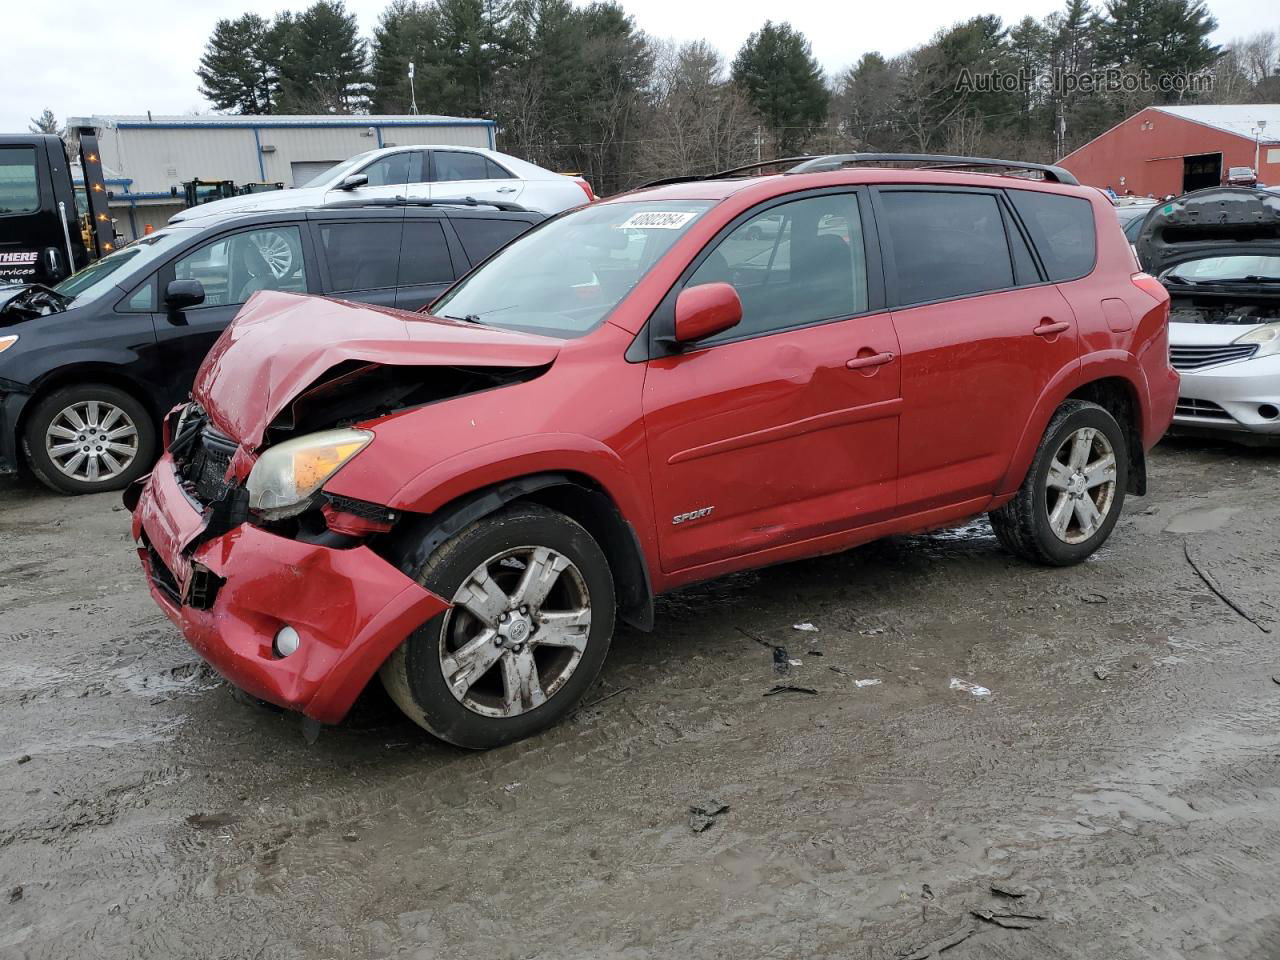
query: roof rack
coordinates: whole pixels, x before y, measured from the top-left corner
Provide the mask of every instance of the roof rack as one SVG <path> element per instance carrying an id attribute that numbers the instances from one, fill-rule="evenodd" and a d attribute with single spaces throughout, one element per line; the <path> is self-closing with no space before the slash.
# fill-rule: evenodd
<path id="1" fill-rule="evenodd" d="M 367 207 L 446 206 L 481 207 L 490 207 L 507 212 L 528 212 L 528 208 L 509 201 L 488 200 L 480 201 L 473 197 L 449 198 L 414 198 L 397 196 L 393 197 L 357 198 L 337 201 L 325 204 L 320 208 L 325 210 Z"/>
<path id="2" fill-rule="evenodd" d="M 703 175 L 688 175 L 663 178 L 643 184 L 639 189 L 674 184 L 707 180 L 729 177 L 759 169 L 777 165 L 801 163 L 807 161 L 814 161 L 822 158 L 816 155 L 805 155 L 764 160 Z"/>
<path id="3" fill-rule="evenodd" d="M 957 169 L 986 167 L 1039 172 L 1045 180 L 1070 185 L 1079 185 L 1076 177 L 1068 171 L 1055 165 L 987 158 L 944 155 L 897 153 L 854 153 L 850 154 L 838 154 L 809 158 L 786 171 L 787 174 L 797 174 L 835 171 L 847 165 L 865 163 L 915 163 L 925 165 L 930 169 Z"/>

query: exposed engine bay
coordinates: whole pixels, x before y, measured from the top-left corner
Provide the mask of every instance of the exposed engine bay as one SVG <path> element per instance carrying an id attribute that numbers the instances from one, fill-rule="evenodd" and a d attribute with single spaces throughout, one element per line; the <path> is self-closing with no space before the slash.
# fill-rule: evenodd
<path id="1" fill-rule="evenodd" d="M 1260 302 L 1244 298 L 1225 298 L 1221 296 L 1182 296 L 1174 294 L 1171 300 L 1169 322 L 1176 323 L 1256 325 L 1280 320 L 1280 299 Z"/>
<path id="2" fill-rule="evenodd" d="M 291 402 L 268 427 L 266 445 L 277 443 L 293 435 L 370 420 L 393 412 L 533 379 L 547 369 L 546 365 L 522 368 L 441 366 L 397 366 L 348 360 L 332 368 Z"/>

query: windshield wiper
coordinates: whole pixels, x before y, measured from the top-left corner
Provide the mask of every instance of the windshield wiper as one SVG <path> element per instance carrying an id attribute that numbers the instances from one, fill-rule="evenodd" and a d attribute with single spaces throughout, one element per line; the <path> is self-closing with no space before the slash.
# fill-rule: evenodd
<path id="1" fill-rule="evenodd" d="M 478 315 L 474 314 L 469 314 L 461 317 L 444 314 L 439 314 L 442 318 L 460 322 L 464 322 L 476 324 L 480 324 L 481 322 Z"/>

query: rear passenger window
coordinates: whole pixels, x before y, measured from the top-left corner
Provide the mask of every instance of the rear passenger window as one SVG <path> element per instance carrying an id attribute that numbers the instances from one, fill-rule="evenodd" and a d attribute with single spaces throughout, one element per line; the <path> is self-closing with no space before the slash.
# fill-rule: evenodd
<path id="1" fill-rule="evenodd" d="M 520 221 L 480 218 L 453 218 L 452 223 L 468 258 L 472 264 L 478 264 L 508 242 L 528 230 L 532 224 Z"/>
<path id="2" fill-rule="evenodd" d="M 454 280 L 454 273 L 445 238 L 441 225 L 433 220 L 408 220 L 404 226 L 404 235 L 399 264 L 398 286 L 408 286 L 446 282 Z"/>
<path id="3" fill-rule="evenodd" d="M 331 292 L 361 291 L 395 286 L 401 239 L 401 222 L 397 220 L 327 223 L 322 223 L 320 227 L 321 243 L 329 269 Z"/>
<path id="4" fill-rule="evenodd" d="M 487 158 L 479 154 L 447 151 L 435 151 L 433 156 L 435 168 L 433 177 L 437 182 L 488 179 L 489 175 L 486 165 Z"/>
<path id="5" fill-rule="evenodd" d="M 1027 190 L 1008 190 L 1008 195 L 1027 227 L 1051 280 L 1062 281 L 1076 279 L 1088 274 L 1093 268 L 1096 252 L 1095 232 L 1092 205 L 1085 199 Z"/>
<path id="6" fill-rule="evenodd" d="M 689 279 L 686 288 L 713 282 L 730 282 L 737 291 L 743 303 L 743 319 L 739 325 L 702 343 L 764 334 L 823 320 L 847 317 L 868 310 L 865 254 L 857 196 L 848 193 L 821 195 L 778 205 L 742 224 L 720 242 Z"/>
<path id="7" fill-rule="evenodd" d="M 992 194 L 889 190 L 880 195 L 886 218 L 882 228 L 890 237 L 899 297 L 903 304 L 916 304 L 1014 287 L 1014 276 L 999 203 Z"/>
<path id="8" fill-rule="evenodd" d="M 513 175 L 496 163 L 490 159 L 486 158 L 486 169 L 488 173 L 488 179 L 514 179 Z"/>

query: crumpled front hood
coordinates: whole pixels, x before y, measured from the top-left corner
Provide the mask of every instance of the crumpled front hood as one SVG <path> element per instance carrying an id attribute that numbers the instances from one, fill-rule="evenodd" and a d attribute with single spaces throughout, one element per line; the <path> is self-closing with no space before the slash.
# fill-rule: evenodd
<path id="1" fill-rule="evenodd" d="M 265 291 L 254 294 L 213 346 L 198 372 L 192 394 L 218 429 L 251 453 L 260 446 L 268 427 L 292 401 L 334 367 L 349 360 L 391 366 L 535 367 L 550 364 L 560 352 L 560 340 L 402 311 L 302 295 Z"/>
<path id="2" fill-rule="evenodd" d="M 1178 264 L 1209 257 L 1232 255 L 1280 256 L 1280 195 L 1250 188 L 1213 187 L 1190 193 L 1167 203 L 1158 204 L 1147 217 L 1135 245 L 1141 261 L 1156 277 Z"/>

